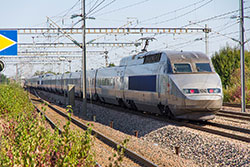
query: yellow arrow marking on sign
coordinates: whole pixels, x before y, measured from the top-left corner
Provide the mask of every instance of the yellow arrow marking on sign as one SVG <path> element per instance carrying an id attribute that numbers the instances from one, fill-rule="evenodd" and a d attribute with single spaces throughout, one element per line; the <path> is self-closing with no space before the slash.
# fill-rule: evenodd
<path id="1" fill-rule="evenodd" d="M 16 42 L 0 34 L 0 51 L 1 51 L 15 44 Z"/>

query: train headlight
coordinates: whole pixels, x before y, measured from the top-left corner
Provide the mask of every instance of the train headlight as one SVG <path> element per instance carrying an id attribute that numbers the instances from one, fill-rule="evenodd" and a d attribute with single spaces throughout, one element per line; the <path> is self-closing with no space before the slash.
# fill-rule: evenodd
<path id="1" fill-rule="evenodd" d="M 208 88 L 207 91 L 208 89 L 208 93 L 221 93 L 221 89 L 217 88 Z"/>
<path id="2" fill-rule="evenodd" d="M 183 92 L 186 94 L 195 94 L 199 93 L 199 90 L 197 89 L 183 89 Z"/>

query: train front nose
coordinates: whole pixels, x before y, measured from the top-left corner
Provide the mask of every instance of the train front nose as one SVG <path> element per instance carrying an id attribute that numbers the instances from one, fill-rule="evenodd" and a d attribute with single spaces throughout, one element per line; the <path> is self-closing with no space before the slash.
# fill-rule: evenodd
<path id="1" fill-rule="evenodd" d="M 177 89 L 181 92 L 175 95 L 182 99 L 181 103 L 176 104 L 176 108 L 175 115 L 178 118 L 194 120 L 207 120 L 215 118 L 215 112 L 221 109 L 223 99 L 223 95 L 220 80 L 218 76 L 213 74 L 204 75 L 198 74 L 192 74 L 188 75 L 177 75 L 172 77 Z"/>
<path id="2" fill-rule="evenodd" d="M 198 95 L 194 96 L 186 96 L 185 101 L 185 107 L 187 110 L 200 111 L 216 111 L 220 110 L 220 109 L 222 105 L 222 97 L 219 95 Z"/>
<path id="3" fill-rule="evenodd" d="M 200 91 L 204 89 L 198 90 L 197 89 L 197 93 L 189 94 L 185 94 L 184 105 L 184 109 L 186 112 L 185 114 L 181 115 L 182 118 L 194 120 L 207 120 L 214 119 L 215 117 L 215 113 L 221 109 L 223 98 L 222 99 L 221 89 L 215 88 L 217 89 L 207 89 L 207 91 L 202 93 L 202 91 Z M 213 91 L 216 90 L 217 92 Z"/>

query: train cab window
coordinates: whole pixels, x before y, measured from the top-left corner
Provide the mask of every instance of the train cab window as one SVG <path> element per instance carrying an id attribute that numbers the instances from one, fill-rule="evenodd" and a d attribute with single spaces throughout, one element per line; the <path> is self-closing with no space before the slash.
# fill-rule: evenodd
<path id="1" fill-rule="evenodd" d="M 171 63 L 168 57 L 167 60 L 167 72 L 168 74 L 172 74 L 173 72 L 171 65 Z"/>
<path id="2" fill-rule="evenodd" d="M 196 68 L 198 72 L 212 72 L 211 68 L 209 63 L 196 63 Z"/>
<path id="3" fill-rule="evenodd" d="M 161 58 L 161 53 L 157 53 L 157 54 L 148 55 L 144 57 L 144 61 L 143 64 L 152 63 L 159 62 Z"/>
<path id="4" fill-rule="evenodd" d="M 181 63 L 183 64 L 174 64 L 174 72 L 179 73 L 183 73 L 184 72 L 185 73 L 192 72 L 190 64 L 185 64 Z"/>

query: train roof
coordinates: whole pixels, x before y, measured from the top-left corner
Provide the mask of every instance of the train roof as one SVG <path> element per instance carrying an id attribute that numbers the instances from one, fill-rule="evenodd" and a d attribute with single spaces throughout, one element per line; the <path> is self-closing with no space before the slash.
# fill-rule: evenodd
<path id="1" fill-rule="evenodd" d="M 169 58 L 171 62 L 187 62 L 185 61 L 191 62 L 195 61 L 196 62 L 205 62 L 209 61 L 209 57 L 203 53 L 202 52 L 192 51 L 169 51 L 165 50 L 161 51 L 153 51 L 140 53 L 136 55 L 126 57 L 121 59 L 120 64 L 120 66 L 128 66 L 133 65 L 144 64 L 144 57 L 148 57 L 147 56 L 161 54 L 160 60 L 158 61 L 166 61 L 168 57 L 168 60 Z"/>
<path id="2" fill-rule="evenodd" d="M 180 51 L 165 51 L 165 52 L 167 56 L 170 60 L 170 61 L 177 62 L 188 61 L 193 62 L 191 61 L 200 62 L 209 61 L 209 57 L 205 54 L 201 52 L 193 51 L 184 51 L 186 52 Z"/>

